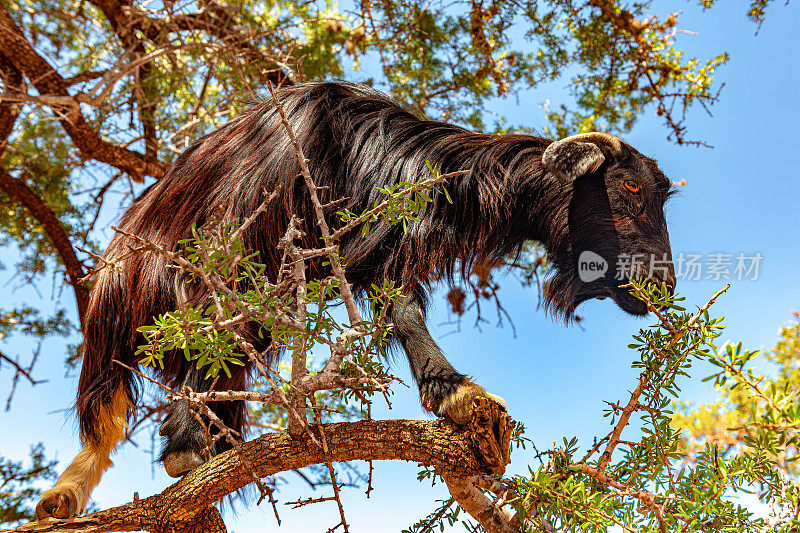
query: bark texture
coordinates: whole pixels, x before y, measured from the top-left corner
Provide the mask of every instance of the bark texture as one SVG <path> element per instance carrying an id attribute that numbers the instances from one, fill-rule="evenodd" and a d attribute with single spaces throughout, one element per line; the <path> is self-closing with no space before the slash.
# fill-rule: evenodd
<path id="1" fill-rule="evenodd" d="M 281 472 L 320 463 L 360 460 L 406 460 L 431 465 L 457 489 L 456 499 L 470 494 L 470 476 L 501 472 L 508 459 L 508 447 L 514 423 L 496 403 L 476 401 L 473 421 L 465 426 L 458 426 L 449 421 L 371 420 L 310 426 L 320 442 L 323 430 L 328 446 L 327 454 L 306 432 L 295 438 L 286 432 L 266 434 L 218 456 L 194 470 L 159 494 L 83 517 L 67 520 L 50 519 L 21 526 L 16 532 L 70 532 L 93 533 L 140 530 L 155 532 L 184 531 L 220 533 L 225 531 L 224 523 L 213 505 L 225 496 L 253 482 L 255 476 L 260 478 Z M 477 506 L 474 494 L 465 510 L 481 515 L 477 519 L 483 523 L 491 514 Z M 486 450 L 499 450 L 500 456 L 485 456 Z M 493 444 L 486 443 L 486 439 L 495 440 Z"/>

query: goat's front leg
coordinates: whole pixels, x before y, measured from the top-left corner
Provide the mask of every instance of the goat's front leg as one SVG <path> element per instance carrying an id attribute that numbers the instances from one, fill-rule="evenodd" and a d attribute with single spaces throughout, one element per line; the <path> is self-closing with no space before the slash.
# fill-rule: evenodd
<path id="1" fill-rule="evenodd" d="M 394 335 L 401 343 L 407 355 L 413 376 L 419 387 L 421 401 L 424 408 L 441 417 L 446 417 L 459 424 L 467 424 L 471 418 L 473 400 L 477 397 L 487 397 L 502 404 L 504 400 L 492 394 L 473 382 L 466 376 L 456 371 L 447 360 L 427 329 L 422 308 L 418 300 L 413 297 L 406 297 L 394 304 L 391 315 L 394 326 Z"/>

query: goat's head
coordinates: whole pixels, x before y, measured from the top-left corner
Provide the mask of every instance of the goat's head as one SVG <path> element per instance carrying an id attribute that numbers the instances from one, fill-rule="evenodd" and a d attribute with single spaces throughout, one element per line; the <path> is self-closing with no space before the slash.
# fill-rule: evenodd
<path id="1" fill-rule="evenodd" d="M 664 282 L 673 290 L 676 282 L 664 209 L 664 205 L 670 193 L 670 182 L 658 168 L 655 162 L 612 135 L 597 133 L 589 133 L 570 137 L 551 143 L 543 153 L 542 163 L 559 194 L 560 203 L 550 223 L 552 241 L 548 243 L 548 255 L 556 270 L 545 291 L 547 305 L 550 310 L 571 316 L 578 305 L 587 299 L 611 297 L 626 312 L 635 315 L 648 314 L 646 305 L 631 295 L 628 288 L 622 288 L 630 279 L 646 278 L 656 283 Z"/>

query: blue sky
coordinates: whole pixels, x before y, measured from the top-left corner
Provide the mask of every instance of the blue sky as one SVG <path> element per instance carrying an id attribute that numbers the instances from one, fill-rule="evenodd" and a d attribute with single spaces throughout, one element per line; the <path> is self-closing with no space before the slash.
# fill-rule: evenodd
<path id="1" fill-rule="evenodd" d="M 688 182 L 667 207 L 673 253 L 762 254 L 760 277 L 755 281 L 732 281 L 732 288 L 713 308 L 715 314 L 726 316 L 726 339 L 740 340 L 749 348 L 770 347 L 776 339 L 778 328 L 800 304 L 800 185 L 797 174 L 800 69 L 797 31 L 800 20 L 796 6 L 772 5 L 759 35 L 754 35 L 755 26 L 745 17 L 746 2 L 726 2 L 704 15 L 687 2 L 659 2 L 659 11 L 686 9 L 678 27 L 700 33 L 696 36 L 680 35 L 677 42 L 690 54 L 708 58 L 722 50 L 730 52 L 730 62 L 717 73 L 726 84 L 711 119 L 698 111 L 690 114 L 690 137 L 707 140 L 715 149 L 681 147 L 665 142 L 666 132 L 657 116 L 645 116 L 624 140 L 656 160 L 670 178 Z M 518 334 L 488 325 L 480 332 L 472 328 L 467 315 L 460 333 L 441 337 L 441 345 L 457 369 L 470 374 L 487 389 L 507 399 L 512 416 L 526 425 L 528 437 L 541 449 L 574 435 L 584 443 L 608 432 L 602 401 L 622 399 L 636 378 L 629 365 L 634 355 L 626 349 L 631 334 L 653 321 L 628 317 L 608 300 L 590 302 L 581 307 L 585 330 L 555 324 L 536 309 L 536 294 L 509 281 L 502 290 L 503 302 L 514 318 Z M 0 455 L 23 459 L 31 443 L 42 441 L 61 461 L 69 461 L 78 450 L 77 428 L 71 414 L 62 411 L 72 403 L 77 378 L 63 375 L 63 342 L 46 341 L 36 376 L 51 380 L 34 388 L 20 382 L 11 412 L 0 412 Z M 416 464 L 376 463 L 373 495 L 367 500 L 360 488 L 344 490 L 345 507 L 352 531 L 400 531 L 434 508 L 433 500 L 448 497 L 445 488 L 416 482 Z M 161 491 L 171 481 L 143 450 L 150 444 L 142 440 L 138 449 L 128 444 L 114 458 L 115 464 L 92 495 L 102 509 L 129 501 L 135 489 L 142 497 Z M 567 95 L 560 84 L 552 84 L 497 107 L 500 112 L 514 117 L 516 123 L 541 128 L 546 119 L 539 105 L 548 99 L 555 108 Z M 282 532 L 325 530 L 339 521 L 335 504 L 321 504 L 297 511 L 281 508 Z M 246 532 L 277 529 L 270 507 L 264 504 L 228 516 L 229 531 Z M 391 411 L 376 403 L 374 417 L 423 418 L 415 390 L 397 386 Z M 24 287 L 15 291 L 13 282 L 0 286 L 0 299 L 16 304 L 51 307 L 53 298 Z M 723 281 L 679 281 L 679 290 L 690 304 L 702 304 Z M 684 385 L 685 401 L 714 401 L 714 390 L 699 380 L 706 375 L 699 368 L 697 378 Z M 280 503 L 314 494 L 293 474 L 285 474 L 290 484 L 278 495 Z M 448 319 L 441 291 L 430 320 L 437 338 L 452 330 L 450 326 L 437 326 Z M 510 472 L 524 472 L 533 459 L 527 451 L 513 456 Z M 3 352 L 29 354 L 33 347 L 14 340 L 0 345 Z M 5 398 L 11 372 L 0 368 L 0 397 Z M 394 364 L 399 377 L 411 382 L 405 363 Z M 0 261 L 13 265 L 16 257 L 6 249 Z"/>

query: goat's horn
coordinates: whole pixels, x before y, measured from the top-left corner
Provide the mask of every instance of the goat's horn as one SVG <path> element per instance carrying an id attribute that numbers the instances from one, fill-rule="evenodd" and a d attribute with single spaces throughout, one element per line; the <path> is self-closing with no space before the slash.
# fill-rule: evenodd
<path id="1" fill-rule="evenodd" d="M 622 141 L 615 136 L 607 133 L 597 132 L 586 133 L 578 134 L 561 139 L 560 142 L 574 141 L 591 142 L 598 141 L 610 145 L 614 152 L 618 152 L 622 151 Z"/>
<path id="2" fill-rule="evenodd" d="M 549 170 L 569 181 L 573 180 L 582 175 L 594 172 L 598 169 L 605 159 L 600 146 L 607 147 L 615 154 L 622 152 L 623 148 L 622 141 L 615 136 L 604 133 L 594 132 L 575 135 L 550 143 L 542 154 L 542 163 Z"/>

